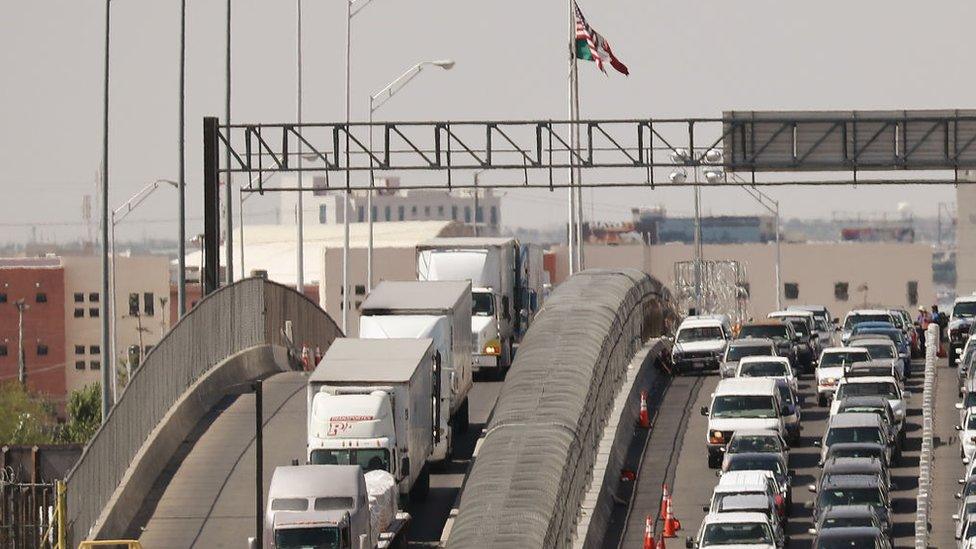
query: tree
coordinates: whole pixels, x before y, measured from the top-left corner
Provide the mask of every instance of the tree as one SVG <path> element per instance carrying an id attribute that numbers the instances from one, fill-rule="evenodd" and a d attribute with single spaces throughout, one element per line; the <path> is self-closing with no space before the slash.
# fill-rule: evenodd
<path id="1" fill-rule="evenodd" d="M 55 419 L 53 409 L 49 403 L 25 390 L 22 385 L 15 381 L 0 383 L 0 444 L 23 444 L 30 445 L 52 443 L 55 426 Z"/>
<path id="2" fill-rule="evenodd" d="M 60 438 L 62 442 L 87 443 L 97 430 L 101 422 L 101 406 L 100 383 L 93 383 L 70 393 L 67 409 L 68 415 L 68 421 L 63 427 Z"/>

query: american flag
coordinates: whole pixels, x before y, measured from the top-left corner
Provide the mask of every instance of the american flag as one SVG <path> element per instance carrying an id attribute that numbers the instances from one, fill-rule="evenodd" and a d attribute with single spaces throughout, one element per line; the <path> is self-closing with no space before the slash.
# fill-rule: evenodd
<path id="1" fill-rule="evenodd" d="M 595 61 L 600 70 L 606 73 L 604 62 L 609 62 L 612 67 L 624 75 L 630 75 L 627 67 L 615 57 L 608 41 L 593 29 L 587 22 L 579 6 L 574 2 L 576 17 L 576 58 L 581 59 Z"/>

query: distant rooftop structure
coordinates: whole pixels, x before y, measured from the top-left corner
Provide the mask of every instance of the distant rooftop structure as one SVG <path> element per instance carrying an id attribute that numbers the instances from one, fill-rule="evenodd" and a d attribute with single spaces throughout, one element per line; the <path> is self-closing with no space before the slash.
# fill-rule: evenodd
<path id="1" fill-rule="evenodd" d="M 775 219 L 770 216 L 740 216 L 724 215 L 722 216 L 701 216 L 702 241 L 706 244 L 759 243 L 775 241 Z M 665 209 L 659 207 L 650 209 L 632 209 L 634 230 L 638 232 L 645 244 L 660 244 L 676 242 L 683 243 L 692 243 L 695 238 L 695 221 L 693 217 L 668 217 Z"/>

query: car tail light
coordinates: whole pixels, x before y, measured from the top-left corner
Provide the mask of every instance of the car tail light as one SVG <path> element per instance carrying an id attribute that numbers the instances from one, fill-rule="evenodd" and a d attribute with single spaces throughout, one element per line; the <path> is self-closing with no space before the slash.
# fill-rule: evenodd
<path id="1" fill-rule="evenodd" d="M 777 494 L 774 499 L 775 504 L 778 512 L 781 516 L 785 514 L 785 501 L 782 495 Z"/>

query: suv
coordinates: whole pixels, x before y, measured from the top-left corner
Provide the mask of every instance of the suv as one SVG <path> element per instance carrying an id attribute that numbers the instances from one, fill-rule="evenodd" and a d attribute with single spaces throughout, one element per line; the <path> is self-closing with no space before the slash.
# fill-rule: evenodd
<path id="1" fill-rule="evenodd" d="M 814 313 L 815 328 L 819 336 L 819 342 L 822 347 L 827 346 L 832 346 L 838 320 L 837 318 L 832 317 L 829 311 L 825 306 L 819 305 L 792 305 L 787 308 L 788 311 L 808 311 Z"/>
<path id="2" fill-rule="evenodd" d="M 911 353 L 908 341 L 905 336 L 904 332 L 893 326 L 886 326 L 882 323 L 862 323 L 855 327 L 849 339 L 849 345 L 860 345 L 862 340 L 869 339 L 875 339 L 879 337 L 887 338 L 895 345 L 898 350 L 899 365 L 903 368 L 905 379 L 910 375 L 911 361 Z"/>
<path id="3" fill-rule="evenodd" d="M 777 320 L 768 320 L 760 322 L 750 322 L 743 324 L 740 328 L 736 339 L 764 338 L 773 340 L 776 345 L 777 355 L 789 359 L 795 369 L 797 365 L 798 349 L 797 335 L 791 323 Z"/>
<path id="4" fill-rule="evenodd" d="M 813 509 L 814 522 L 819 523 L 821 516 L 829 510 L 839 507 L 854 505 L 868 505 L 877 511 L 882 524 L 885 535 L 890 537 L 891 531 L 891 519 L 890 514 L 891 502 L 889 493 L 882 480 L 858 475 L 856 476 L 835 476 L 822 483 L 818 491 L 816 500 L 812 502 L 806 502 L 805 507 Z"/>
<path id="5" fill-rule="evenodd" d="M 882 396 L 889 401 L 897 423 L 902 423 L 905 419 L 907 411 L 907 400 L 910 394 L 907 390 L 903 390 L 897 379 L 891 376 L 879 376 L 877 377 L 855 377 L 842 379 L 838 386 L 836 398 L 831 406 L 831 415 L 836 414 L 839 408 L 839 399 L 855 396 Z"/>
<path id="6" fill-rule="evenodd" d="M 762 513 L 754 512 L 707 514 L 703 519 L 696 538 L 686 538 L 686 547 L 690 549 L 711 546 L 731 547 L 742 546 L 751 549 L 774 549 L 783 547 L 784 540 L 778 540 L 771 520 Z"/>
<path id="7" fill-rule="evenodd" d="M 882 444 L 886 446 L 886 460 L 891 463 L 896 441 L 892 438 L 890 426 L 875 413 L 861 412 L 836 414 L 829 418 L 826 429 L 821 440 L 814 441 L 814 445 L 821 448 L 821 454 L 820 461 L 825 463 L 828 450 L 833 444 L 842 443 L 865 443 Z"/>
<path id="8" fill-rule="evenodd" d="M 842 344 L 847 344 L 853 330 L 856 325 L 864 322 L 885 322 L 894 326 L 894 320 L 891 312 L 886 310 L 876 309 L 864 309 L 862 310 L 853 310 L 846 315 L 842 329 Z"/>
<path id="9" fill-rule="evenodd" d="M 797 343 L 798 359 L 797 368 L 805 373 L 812 373 L 815 361 L 820 352 L 819 335 L 816 329 L 813 313 L 806 311 L 780 311 L 771 313 L 766 318 L 779 320 L 790 323 L 793 327 L 797 337 Z"/>
<path id="10" fill-rule="evenodd" d="M 701 317 L 692 316 L 687 318 L 681 323 L 675 336 L 675 341 L 672 351 L 672 362 L 676 373 L 692 370 L 719 370 L 728 342 L 732 337 L 732 332 L 730 324 L 722 318 L 713 316 Z"/>
<path id="11" fill-rule="evenodd" d="M 822 407 L 827 405 L 829 398 L 833 396 L 838 383 L 844 376 L 846 370 L 852 363 L 870 360 L 870 356 L 866 349 L 858 347 L 836 347 L 825 349 L 821 354 L 816 371 L 818 403 Z"/>
<path id="12" fill-rule="evenodd" d="M 737 339 L 733 340 L 728 344 L 720 370 L 721 377 L 726 378 L 735 377 L 735 373 L 740 360 L 747 357 L 758 356 L 776 356 L 776 347 L 775 342 L 770 339 L 761 338 L 749 339 Z"/>
<path id="13" fill-rule="evenodd" d="M 958 297 L 954 302 L 947 329 L 948 333 L 949 347 L 948 356 L 950 368 L 956 366 L 956 361 L 972 330 L 973 323 L 976 316 L 976 294 L 968 296 Z"/>
<path id="14" fill-rule="evenodd" d="M 707 430 L 705 440 L 708 452 L 709 468 L 718 468 L 722 461 L 725 446 L 739 429 L 770 429 L 785 437 L 785 423 L 781 414 L 782 406 L 779 390 L 774 380 L 766 378 L 734 378 L 720 381 L 713 394 L 710 406 L 703 406 L 700 411 L 702 415 L 708 417 Z"/>

